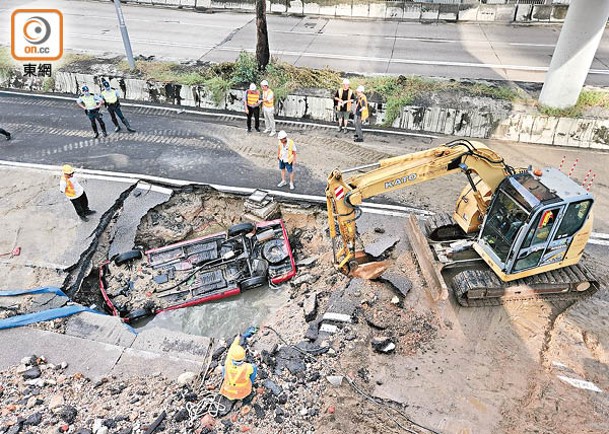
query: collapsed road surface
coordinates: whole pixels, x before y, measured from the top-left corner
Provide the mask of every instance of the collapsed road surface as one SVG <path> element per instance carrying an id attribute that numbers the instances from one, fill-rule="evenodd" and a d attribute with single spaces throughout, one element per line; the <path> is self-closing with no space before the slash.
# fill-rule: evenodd
<path id="1" fill-rule="evenodd" d="M 392 246 L 377 253 L 393 262 L 392 274 L 376 281 L 349 279 L 333 271 L 324 210 L 314 205 L 282 204 L 280 210 L 299 271 L 293 280 L 275 289 L 259 288 L 280 299 L 268 316 L 223 327 L 219 321 L 214 338 L 170 332 L 154 327 L 134 335 L 108 316 L 83 312 L 72 317 L 1 331 L 0 336 L 7 351 L 0 353 L 0 432 L 146 432 L 151 429 L 179 432 L 334 433 L 339 432 L 400 433 L 406 430 L 419 433 L 504 432 L 602 433 L 609 431 L 606 415 L 609 408 L 607 362 L 609 309 L 606 278 L 596 294 L 571 306 L 527 303 L 475 309 L 458 307 L 452 296 L 434 303 L 411 250 L 402 217 L 364 214 L 358 226 L 367 246 Z M 85 292 L 94 287 L 85 276 L 95 276 L 94 267 L 106 259 L 110 251 L 128 249 L 147 238 L 158 245 L 197 236 L 192 230 L 206 222 L 224 229 L 241 221 L 241 199 L 194 188 L 182 192 L 99 177 L 87 179 L 86 191 L 95 191 L 92 202 L 102 222 L 79 223 L 66 200 L 56 193 L 54 173 L 12 168 L 1 182 L 5 205 L 0 212 L 3 245 L 19 244 L 22 254 L 1 259 L 4 289 L 52 285 L 74 290 L 74 297 L 86 302 Z M 218 389 L 226 341 L 250 324 L 261 327 L 248 343 L 250 357 L 261 368 L 254 399 L 231 408 L 225 416 L 208 400 Z M 603 246 L 592 246 L 586 259 L 599 276 L 607 276 Z M 13 297 L 1 304 L 3 316 L 13 316 L 20 308 Z M 17 194 L 11 180 L 22 180 Z M 204 205 L 198 219 L 190 213 Z"/>

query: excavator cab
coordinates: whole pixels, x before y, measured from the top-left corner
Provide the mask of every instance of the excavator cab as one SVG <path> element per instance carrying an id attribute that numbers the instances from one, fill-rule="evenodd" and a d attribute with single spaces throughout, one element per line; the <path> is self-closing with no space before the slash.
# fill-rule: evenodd
<path id="1" fill-rule="evenodd" d="M 591 211 L 593 198 L 591 194 L 557 169 L 549 168 L 544 170 L 528 171 L 505 178 L 496 191 L 474 248 L 493 270 L 506 282 L 577 263 L 581 256 L 591 230 Z"/>

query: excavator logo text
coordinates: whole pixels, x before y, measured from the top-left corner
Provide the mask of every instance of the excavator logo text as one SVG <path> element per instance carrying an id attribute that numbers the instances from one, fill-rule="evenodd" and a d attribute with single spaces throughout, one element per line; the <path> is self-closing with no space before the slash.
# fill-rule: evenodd
<path id="1" fill-rule="evenodd" d="M 417 173 L 413 173 L 406 176 L 398 178 L 392 181 L 389 181 L 385 182 L 385 189 L 389 189 L 400 186 L 400 185 L 405 184 L 408 182 L 412 182 L 413 181 L 417 178 Z"/>

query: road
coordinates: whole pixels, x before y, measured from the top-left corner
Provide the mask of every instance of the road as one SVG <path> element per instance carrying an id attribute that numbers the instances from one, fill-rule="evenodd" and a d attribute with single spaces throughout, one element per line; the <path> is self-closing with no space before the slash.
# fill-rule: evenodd
<path id="1" fill-rule="evenodd" d="M 421 75 L 454 78 L 489 79 L 507 79 L 516 81 L 543 82 L 560 30 L 560 25 L 517 26 L 479 23 L 433 23 L 337 19 L 322 17 L 304 17 L 268 15 L 269 38 L 272 55 L 293 65 L 320 68 L 327 67 L 352 73 Z M 218 62 L 234 60 L 241 50 L 251 51 L 255 48 L 256 22 L 254 13 L 204 13 L 184 10 L 123 4 L 123 9 L 132 43 L 134 54 L 179 61 L 196 60 Z M 113 4 L 109 2 L 73 0 L 55 0 L 52 6 L 61 10 L 65 18 L 65 44 L 67 49 L 96 55 L 125 53 Z M 10 42 L 9 25 L 11 11 L 19 7 L 42 8 L 50 6 L 47 0 L 11 0 L 0 3 L 0 44 L 8 46 Z M 591 85 L 609 85 L 609 36 L 605 32 L 587 80 Z"/>
<path id="2" fill-rule="evenodd" d="M 6 142 L 0 139 L 0 160 L 59 165 L 68 162 L 77 167 L 156 176 L 239 187 L 275 189 L 279 178 L 276 160 L 276 139 L 262 134 L 245 132 L 245 120 L 230 116 L 214 117 L 184 113 L 152 107 L 124 105 L 124 111 L 138 133 L 110 133 L 108 138 L 95 140 L 86 117 L 73 101 L 0 92 L 0 125 L 12 133 L 14 138 Z M 416 151 L 449 141 L 450 136 L 433 139 L 367 132 L 365 143 L 353 143 L 352 137 L 318 125 L 288 125 L 279 120 L 278 128 L 285 128 L 298 146 L 298 160 L 296 172 L 296 193 L 324 197 L 326 175 L 337 167 L 344 169 L 376 162 L 383 158 Z M 596 175 L 592 191 L 597 197 L 595 231 L 609 233 L 609 222 L 603 216 L 609 215 L 609 172 L 605 171 L 608 153 L 589 149 L 568 148 L 486 141 L 514 167 L 559 165 L 565 155 L 565 170 L 578 158 L 580 162 L 572 174 L 575 179 L 583 179 L 590 168 Z M 466 181 L 457 174 L 402 190 L 379 200 L 437 212 L 446 212 L 454 207 L 454 203 Z M 114 129 L 108 117 L 104 114 L 109 132 Z"/>

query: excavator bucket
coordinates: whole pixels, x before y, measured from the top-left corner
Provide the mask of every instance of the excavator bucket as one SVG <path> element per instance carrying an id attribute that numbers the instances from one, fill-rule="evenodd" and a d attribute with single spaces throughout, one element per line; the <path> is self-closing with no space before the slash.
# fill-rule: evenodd
<path id="1" fill-rule="evenodd" d="M 427 286 L 430 295 L 434 301 L 444 300 L 448 298 L 449 293 L 449 289 L 441 273 L 441 268 L 438 263 L 434 258 L 426 237 L 423 232 L 415 215 L 410 215 L 407 220 L 406 229 L 409 240 Z"/>

